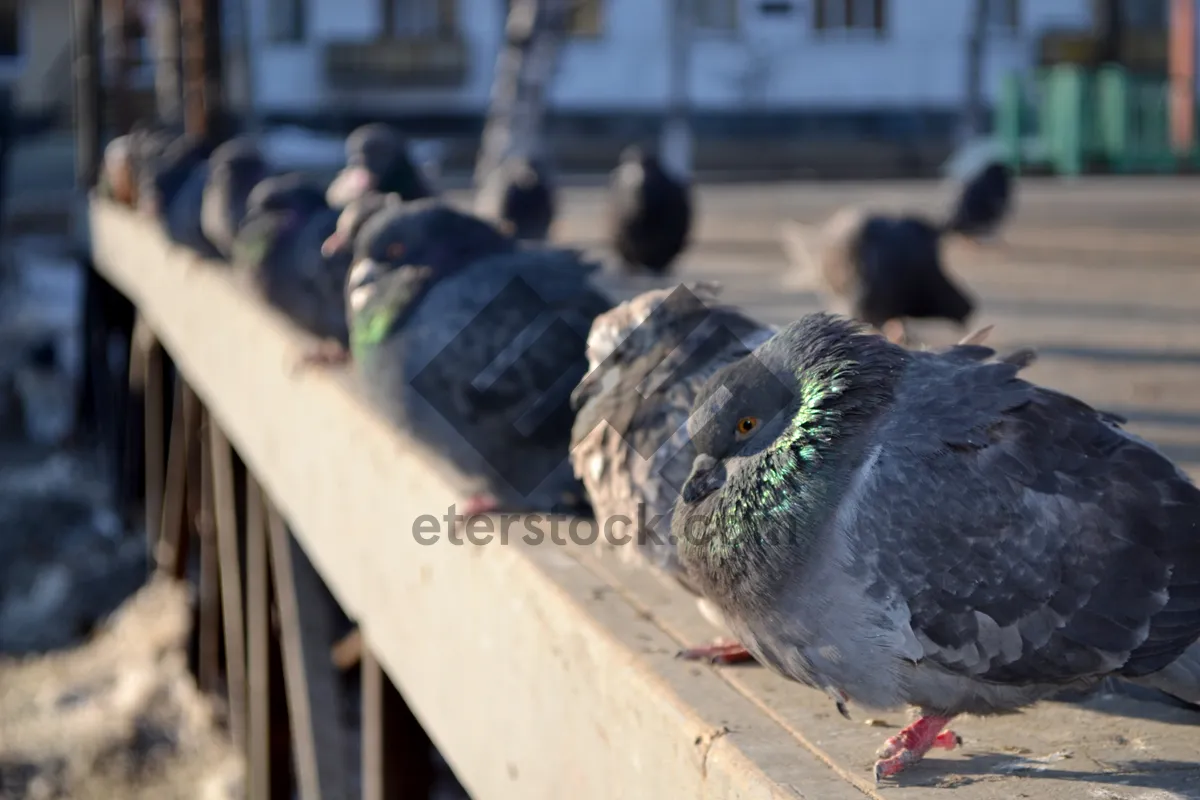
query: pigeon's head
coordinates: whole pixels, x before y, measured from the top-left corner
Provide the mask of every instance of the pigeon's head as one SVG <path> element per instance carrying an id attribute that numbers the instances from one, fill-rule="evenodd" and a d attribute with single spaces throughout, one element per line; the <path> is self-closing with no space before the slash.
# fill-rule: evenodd
<path id="1" fill-rule="evenodd" d="M 352 255 L 355 240 L 366 222 L 373 216 L 386 208 L 399 207 L 402 203 L 400 197 L 394 193 L 388 194 L 370 192 L 357 198 L 344 207 L 338 218 L 335 231 L 325 241 L 322 246 L 322 254 L 328 258 L 341 254 Z"/>
<path id="2" fill-rule="evenodd" d="M 407 141 L 400 133 L 386 124 L 374 123 L 357 128 L 348 138 L 346 144 L 346 166 L 328 188 L 329 204 L 334 207 L 343 207 L 355 198 L 372 191 L 397 192 L 406 200 L 420 199 L 428 194 L 428 188 L 421 179 L 409 156 Z"/>
<path id="3" fill-rule="evenodd" d="M 269 174 L 269 168 L 258 146 L 250 139 L 234 139 L 217 148 L 210 159 L 210 185 L 220 188 L 224 206 L 220 213 L 236 228 L 245 217 L 249 204 L 249 197 L 253 191 Z"/>
<path id="4" fill-rule="evenodd" d="M 385 269 L 414 264 L 428 266 L 438 273 L 453 272 L 481 258 L 516 250 L 516 242 L 490 223 L 474 215 L 458 210 L 438 201 L 420 201 L 385 208 L 369 218 L 362 227 L 354 243 L 355 262 L 372 261 L 379 268 Z"/>
<path id="5" fill-rule="evenodd" d="M 283 213 L 298 217 L 306 217 L 327 207 L 323 193 L 319 187 L 298 173 L 292 173 L 284 175 L 269 177 L 259 182 L 249 194 L 247 201 L 247 215 L 258 213 Z"/>
<path id="6" fill-rule="evenodd" d="M 681 497 L 685 504 L 703 502 L 749 465 L 759 463 L 764 452 L 776 455 L 763 480 L 773 480 L 771 474 L 814 468 L 830 454 L 840 440 L 856 431 L 887 399 L 906 352 L 881 337 L 867 332 L 860 324 L 829 314 L 812 314 L 788 326 L 745 357 L 714 373 L 696 399 L 687 427 L 697 454 Z"/>

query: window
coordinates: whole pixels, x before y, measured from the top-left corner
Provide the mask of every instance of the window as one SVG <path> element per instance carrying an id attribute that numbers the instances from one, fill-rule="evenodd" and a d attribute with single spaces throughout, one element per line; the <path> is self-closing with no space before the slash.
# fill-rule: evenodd
<path id="1" fill-rule="evenodd" d="M 1163 31 L 1167 29 L 1169 22 L 1168 0 L 1126 0 L 1120 3 L 1120 14 L 1125 25 L 1131 29 Z"/>
<path id="2" fill-rule="evenodd" d="M 696 30 L 709 31 L 728 32 L 736 30 L 738 26 L 737 0 L 691 0 L 692 12 L 692 23 Z"/>
<path id="3" fill-rule="evenodd" d="M 603 0 L 559 0 L 571 6 L 568 13 L 567 32 L 571 36 L 592 37 L 599 37 L 603 30 Z M 512 0 L 508 0 L 506 8 L 511 9 Z"/>
<path id="4" fill-rule="evenodd" d="M 389 35 L 400 38 L 435 38 L 453 33 L 456 29 L 456 0 L 384 0 L 385 30 Z"/>
<path id="5" fill-rule="evenodd" d="M 306 36 L 306 17 L 305 0 L 267 0 L 267 34 L 269 41 L 276 43 L 298 43 L 303 42 Z"/>
<path id="6" fill-rule="evenodd" d="M 0 0 L 0 59 L 13 59 L 21 56 L 21 16 L 18 6 L 20 0 Z"/>
<path id="7" fill-rule="evenodd" d="M 989 0 L 987 7 L 987 24 L 990 31 L 1009 34 L 1018 32 L 1020 25 L 1020 19 L 1019 12 L 1020 0 Z"/>
<path id="8" fill-rule="evenodd" d="M 816 30 L 824 32 L 831 31 L 856 31 L 873 32 L 877 35 L 882 35 L 886 29 L 886 0 L 815 0 L 813 25 Z"/>

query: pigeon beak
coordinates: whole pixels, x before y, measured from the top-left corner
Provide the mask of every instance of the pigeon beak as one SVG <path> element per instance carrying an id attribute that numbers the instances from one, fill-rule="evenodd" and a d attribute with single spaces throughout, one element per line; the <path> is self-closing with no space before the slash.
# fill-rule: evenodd
<path id="1" fill-rule="evenodd" d="M 699 454 L 694 461 L 691 473 L 682 490 L 682 497 L 685 503 L 692 504 L 699 502 L 714 493 L 724 485 L 726 478 L 724 467 L 715 459 L 707 454 Z"/>
<path id="2" fill-rule="evenodd" d="M 326 258 L 331 258 L 336 254 L 343 244 L 343 237 L 336 231 L 325 239 L 321 247 L 321 254 Z"/>
<path id="3" fill-rule="evenodd" d="M 343 207 L 372 188 L 374 182 L 371 173 L 362 166 L 348 166 L 341 171 L 327 189 L 327 200 L 332 207 Z"/>

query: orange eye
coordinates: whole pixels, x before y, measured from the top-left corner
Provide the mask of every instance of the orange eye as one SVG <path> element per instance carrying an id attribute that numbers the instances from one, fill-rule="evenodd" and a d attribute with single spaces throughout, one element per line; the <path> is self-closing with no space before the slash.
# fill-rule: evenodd
<path id="1" fill-rule="evenodd" d="M 759 420 L 754 417 L 743 417 L 737 423 L 736 428 L 738 435 L 746 435 L 752 432 L 757 427 Z"/>
<path id="2" fill-rule="evenodd" d="M 404 254 L 405 250 L 405 246 L 401 243 L 396 242 L 389 245 L 387 250 L 388 258 L 391 260 L 399 260 Z"/>

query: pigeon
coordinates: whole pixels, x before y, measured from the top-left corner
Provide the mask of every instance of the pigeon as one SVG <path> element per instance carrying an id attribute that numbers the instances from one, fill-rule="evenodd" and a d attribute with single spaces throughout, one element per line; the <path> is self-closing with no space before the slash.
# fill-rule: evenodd
<path id="1" fill-rule="evenodd" d="M 574 418 L 569 395 L 587 371 L 586 338 L 595 317 L 611 308 L 611 303 L 590 285 L 589 276 L 598 268 L 570 250 L 524 249 L 488 222 L 431 199 L 381 211 L 365 224 L 356 242 L 354 263 L 347 281 L 352 357 L 369 399 L 400 427 L 442 457 L 469 496 L 465 516 L 492 511 L 579 511 L 587 507 L 582 488 L 571 470 L 568 455 Z"/>
<path id="2" fill-rule="evenodd" d="M 335 229 L 338 213 L 326 205 L 323 190 L 298 173 L 266 178 L 251 192 L 247 202 L 247 217 L 234 242 L 233 259 L 236 268 L 247 277 L 268 304 L 280 311 L 300 327 L 315 336 L 333 340 L 342 348 L 348 347 L 348 333 L 343 300 L 343 288 L 350 261 L 349 254 L 322 255 L 322 243 Z"/>
<path id="3" fill-rule="evenodd" d="M 367 220 L 385 208 L 400 206 L 403 202 L 396 193 L 385 194 L 371 191 L 356 198 L 341 209 L 335 230 L 323 243 L 322 252 L 328 257 L 341 252 L 352 254 L 355 240 Z"/>
<path id="4" fill-rule="evenodd" d="M 204 257 L 215 258 L 221 255 L 205 237 L 201 225 L 201 209 L 204 190 L 208 176 L 208 157 L 212 151 L 212 143 L 204 138 L 191 135 L 184 135 L 173 140 L 158 157 L 152 159 L 151 164 L 142 176 L 138 200 L 139 209 L 156 219 L 163 225 L 169 238 L 176 243 L 192 249 Z"/>
<path id="5" fill-rule="evenodd" d="M 115 137 L 106 147 L 101 164 L 100 173 L 97 183 L 97 191 L 99 195 L 122 205 L 133 207 L 136 199 L 136 188 L 130 150 L 132 133 Z"/>
<path id="6" fill-rule="evenodd" d="M 897 342 L 909 339 L 902 326 L 905 319 L 942 318 L 964 327 L 974 310 L 974 301 L 944 273 L 940 249 L 940 229 L 915 215 L 895 216 L 852 207 L 840 210 L 822 227 L 815 247 L 810 244 L 812 232 L 797 223 L 786 224 L 783 231 L 784 247 L 794 265 L 816 276 L 829 298 L 831 309 L 872 325 Z"/>
<path id="7" fill-rule="evenodd" d="M 992 161 L 964 185 L 953 210 L 943 227 L 943 232 L 961 235 L 969 239 L 978 240 L 993 235 L 1011 212 L 1013 188 L 1013 180 L 1010 168 L 1002 162 Z"/>
<path id="8" fill-rule="evenodd" d="M 705 380 L 719 368 L 747 355 L 775 332 L 731 307 L 715 305 L 721 288 L 715 283 L 701 282 L 644 293 L 595 318 L 588 340 L 589 372 L 571 396 L 577 411 L 571 446 L 571 461 L 605 533 L 604 541 L 626 544 L 619 551 L 624 560 L 650 565 L 697 593 L 686 577 L 669 536 L 676 498 L 690 471 L 694 455 L 687 434 L 686 423 L 694 401 Z M 713 645 L 684 650 L 681 657 L 727 663 L 748 660 L 749 654 L 739 645 L 719 641 Z M 710 606 L 702 605 L 702 612 L 721 627 Z M 635 537 L 632 543 L 619 541 L 628 536 Z"/>
<path id="9" fill-rule="evenodd" d="M 209 176 L 203 193 L 201 213 L 201 227 L 206 239 L 226 258 L 230 258 L 237 232 L 246 215 L 247 199 L 254 188 L 271 173 L 263 154 L 253 138 L 239 137 L 226 142 L 215 149 L 209 159 Z"/>
<path id="10" fill-rule="evenodd" d="M 790 678 L 829 692 L 843 714 L 848 700 L 874 709 L 916 705 L 921 717 L 885 743 L 874 768 L 877 781 L 893 776 L 936 747 L 953 749 L 962 739 L 944 728 L 955 715 L 1007 713 L 1067 688 L 1086 688 L 1114 675 L 1194 702 L 1200 697 L 1200 490 L 1155 447 L 1122 429 L 1123 419 L 1017 377 L 1029 358 L 990 361 L 995 351 L 976 344 L 939 352 L 908 351 L 842 317 L 815 313 L 788 326 L 749 356 L 715 373 L 698 398 L 688 425 L 698 454 L 676 509 L 672 527 L 681 562 L 704 595 L 717 605 L 731 631 L 761 663 Z"/>
<path id="11" fill-rule="evenodd" d="M 664 274 L 687 245 L 692 221 L 692 203 L 689 184 L 670 176 L 653 152 L 634 145 L 623 152 L 620 161 L 610 180 L 610 220 L 614 249 L 628 268 L 643 268 L 657 274 Z"/>
<path id="12" fill-rule="evenodd" d="M 327 201 L 332 208 L 343 208 L 353 199 L 369 191 L 398 194 L 406 201 L 432 197 L 434 192 L 412 160 L 407 141 L 397 130 L 383 123 L 371 123 L 355 129 L 346 140 L 346 165 L 330 185 L 327 192 Z"/>
<path id="13" fill-rule="evenodd" d="M 482 216 L 497 220 L 518 239 L 529 241 L 546 241 L 555 215 L 555 189 L 544 166 L 537 161 L 513 158 L 504 160 L 488 177 L 479 194 L 476 211 Z"/>

